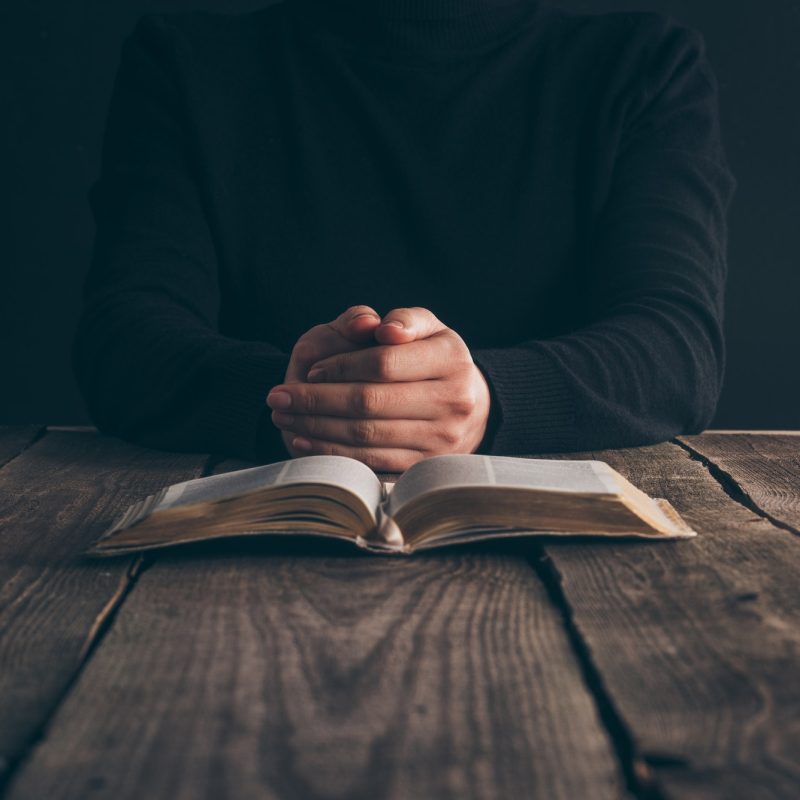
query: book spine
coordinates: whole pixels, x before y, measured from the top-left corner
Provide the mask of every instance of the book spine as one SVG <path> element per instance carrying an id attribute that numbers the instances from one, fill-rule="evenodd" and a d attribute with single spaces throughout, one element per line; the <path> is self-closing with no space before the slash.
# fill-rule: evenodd
<path id="1" fill-rule="evenodd" d="M 401 551 L 405 549 L 405 541 L 401 530 L 393 518 L 386 512 L 386 500 L 378 507 L 377 522 L 375 530 L 374 543 L 379 545 L 383 548 Z"/>
<path id="2" fill-rule="evenodd" d="M 381 500 L 376 510 L 376 526 L 367 536 L 357 536 L 356 543 L 359 547 L 375 553 L 392 554 L 406 554 L 410 552 L 400 528 L 388 512 L 390 487 L 394 484 L 381 483 Z"/>

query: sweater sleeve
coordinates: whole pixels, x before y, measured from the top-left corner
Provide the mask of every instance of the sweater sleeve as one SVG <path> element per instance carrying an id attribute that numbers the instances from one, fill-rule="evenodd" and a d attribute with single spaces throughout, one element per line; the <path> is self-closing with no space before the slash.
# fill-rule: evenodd
<path id="1" fill-rule="evenodd" d="M 590 229 L 586 278 L 590 315 L 584 327 L 554 338 L 521 342 L 511 348 L 474 350 L 473 357 L 488 379 L 494 403 L 493 432 L 482 451 L 500 454 L 587 450 L 644 445 L 703 430 L 713 417 L 722 381 L 725 356 L 722 325 L 727 239 L 726 214 L 737 184 L 726 163 L 719 130 L 717 86 L 700 33 L 672 24 L 649 49 L 627 109 L 606 198 Z"/>
<path id="2" fill-rule="evenodd" d="M 97 227 L 91 269 L 85 285 L 85 302 L 73 353 L 75 370 L 92 418 L 101 430 L 149 446 L 167 449 L 220 453 L 247 458 L 287 457 L 275 427 L 265 424 L 265 397 L 270 387 L 283 380 L 289 357 L 270 344 L 226 338 L 217 331 L 220 297 L 217 256 L 204 207 L 173 62 L 176 46 L 173 30 L 159 17 L 144 17 L 125 44 L 111 102 L 104 143 L 101 175 L 88 194 Z"/>

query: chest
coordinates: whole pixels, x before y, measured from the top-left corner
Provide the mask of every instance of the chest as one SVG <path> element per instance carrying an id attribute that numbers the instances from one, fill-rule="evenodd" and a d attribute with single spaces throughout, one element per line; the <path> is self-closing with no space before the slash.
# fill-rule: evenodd
<path id="1" fill-rule="evenodd" d="M 572 100 L 557 97 L 542 72 L 547 68 L 530 54 L 503 61 L 484 59 L 438 69 L 382 68 L 333 52 L 300 52 L 272 67 L 272 81 L 264 77 L 247 108 L 232 109 L 232 145 L 215 163 L 237 189 L 217 205 L 227 298 L 236 298 L 228 322 L 241 335 L 292 343 L 307 327 L 332 318 L 353 303 L 366 303 L 383 312 L 400 305 L 425 305 L 477 346 L 500 345 L 536 333 L 548 335 L 571 326 L 579 315 L 592 173 L 581 156 L 586 122 Z"/>

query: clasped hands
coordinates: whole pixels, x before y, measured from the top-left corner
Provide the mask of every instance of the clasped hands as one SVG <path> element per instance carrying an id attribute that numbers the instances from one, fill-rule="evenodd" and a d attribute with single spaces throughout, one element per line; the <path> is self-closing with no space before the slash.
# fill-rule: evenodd
<path id="1" fill-rule="evenodd" d="M 331 323 L 315 326 L 299 338 L 292 351 L 284 382 L 271 390 L 267 398 L 274 424 L 281 430 L 285 446 L 292 457 L 314 454 L 341 455 L 358 459 L 377 471 L 401 472 L 419 460 L 433 455 L 475 452 L 485 436 L 490 406 L 490 389 L 461 337 L 424 308 L 398 308 L 382 318 L 368 306 L 353 306 Z"/>

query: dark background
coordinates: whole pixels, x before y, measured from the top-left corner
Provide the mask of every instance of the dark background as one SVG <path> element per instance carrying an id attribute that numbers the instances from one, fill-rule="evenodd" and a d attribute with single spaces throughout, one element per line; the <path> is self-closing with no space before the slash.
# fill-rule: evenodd
<path id="1" fill-rule="evenodd" d="M 197 9 L 239 12 L 270 4 L 264 0 L 160 0 L 87 0 L 68 2 L 61 0 L 4 0 L 0 16 L 0 119 L 0 214 L 4 260 L 0 332 L 3 383 L 0 393 L 0 422 L 83 423 L 88 418 L 70 372 L 69 349 L 80 306 L 80 287 L 89 262 L 93 230 L 85 193 L 97 175 L 105 116 L 123 39 L 141 13 Z M 743 0 L 557 0 L 554 4 L 581 11 L 650 10 L 667 14 L 703 32 L 720 85 L 723 139 L 739 187 L 730 213 L 729 280 L 726 323 L 729 353 L 725 387 L 713 428 L 800 428 L 800 373 L 796 362 L 798 305 L 800 282 L 800 0 L 780 0 L 763 3 Z"/>

